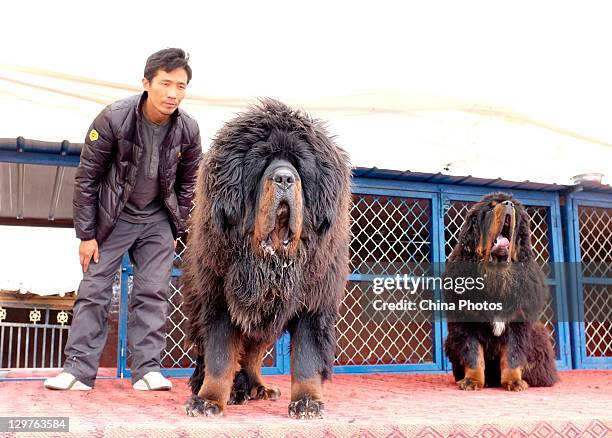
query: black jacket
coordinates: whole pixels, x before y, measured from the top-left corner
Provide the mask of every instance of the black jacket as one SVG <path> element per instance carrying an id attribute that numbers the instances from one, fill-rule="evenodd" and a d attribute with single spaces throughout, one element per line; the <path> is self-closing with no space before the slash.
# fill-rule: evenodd
<path id="1" fill-rule="evenodd" d="M 74 224 L 77 237 L 82 240 L 96 239 L 99 245 L 105 240 L 113 229 L 136 183 L 138 164 L 143 152 L 142 141 L 142 114 L 140 109 L 148 93 L 144 92 L 109 105 L 99 114 L 90 127 L 80 157 L 80 163 L 76 172 L 73 205 Z M 178 109 L 171 115 L 171 126 L 166 137 L 160 147 L 159 172 L 162 201 L 168 210 L 171 226 L 175 238 L 184 231 L 195 187 L 198 166 L 202 155 L 199 129 L 196 121 L 183 111 Z"/>

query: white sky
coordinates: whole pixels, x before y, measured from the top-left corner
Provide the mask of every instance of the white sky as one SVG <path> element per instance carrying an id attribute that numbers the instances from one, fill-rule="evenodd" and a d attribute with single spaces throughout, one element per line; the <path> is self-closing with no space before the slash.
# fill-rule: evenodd
<path id="1" fill-rule="evenodd" d="M 209 2 L 159 1 L 37 2 L 23 1 L 2 4 L 0 75 L 0 136 L 81 142 L 92 119 L 106 103 L 134 93 L 120 86 L 139 87 L 146 56 L 162 47 L 179 46 L 190 52 L 194 76 L 183 106 L 199 120 L 205 148 L 223 122 L 257 97 L 273 96 L 309 110 L 314 116 L 326 119 L 339 144 L 351 153 L 353 165 L 437 173 L 449 162 L 451 174 L 568 184 L 573 175 L 592 171 L 612 175 L 611 77 L 610 46 L 612 30 L 607 2 L 468 1 L 464 2 L 321 1 L 295 2 L 279 1 Z M 51 78 L 48 71 L 115 83 L 109 87 Z"/>
<path id="2" fill-rule="evenodd" d="M 0 239 L 2 243 L 0 247 L 0 290 L 19 290 L 25 293 L 29 291 L 41 294 L 59 294 L 76 290 L 82 277 L 78 256 L 78 246 L 79 242 L 75 237 L 73 229 L 68 229 L 32 227 L 0 226 Z"/>

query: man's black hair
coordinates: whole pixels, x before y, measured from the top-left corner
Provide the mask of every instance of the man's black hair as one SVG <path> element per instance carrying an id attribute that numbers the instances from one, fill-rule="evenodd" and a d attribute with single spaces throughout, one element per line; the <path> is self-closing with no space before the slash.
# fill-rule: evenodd
<path id="1" fill-rule="evenodd" d="M 167 48 L 154 53 L 148 57 L 144 71 L 144 76 L 150 83 L 153 79 L 153 78 L 160 69 L 166 72 L 172 71 L 178 68 L 182 68 L 186 71 L 188 80 L 186 81 L 189 83 L 192 77 L 192 72 L 191 68 L 188 64 L 189 56 L 185 51 L 179 48 Z"/>

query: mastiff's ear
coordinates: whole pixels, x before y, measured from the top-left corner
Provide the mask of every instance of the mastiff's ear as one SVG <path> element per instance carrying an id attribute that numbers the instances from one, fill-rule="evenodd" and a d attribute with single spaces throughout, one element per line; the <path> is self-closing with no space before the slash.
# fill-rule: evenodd
<path id="1" fill-rule="evenodd" d="M 242 179 L 242 155 L 235 151 L 218 149 L 212 155 L 208 164 L 209 168 L 209 172 L 207 184 L 208 188 L 208 192 L 211 200 L 211 214 L 213 223 L 219 232 L 226 232 L 240 223 L 244 209 L 244 197 Z"/>
<path id="2" fill-rule="evenodd" d="M 224 232 L 228 231 L 239 223 L 240 214 L 241 208 L 237 199 L 216 199 L 212 205 L 212 219 L 219 232 Z"/>
<path id="3" fill-rule="evenodd" d="M 533 257 L 530 226 L 530 216 L 524 208 L 520 207 L 517 211 L 516 238 L 516 243 L 513 257 L 516 261 L 523 262 L 530 261 Z"/>
<path id="4" fill-rule="evenodd" d="M 344 196 L 350 196 L 350 169 L 348 157 L 345 152 L 341 150 L 337 153 L 326 153 L 338 149 L 324 132 L 317 132 L 315 149 L 324 152 L 317 154 L 316 181 L 310 195 L 313 229 L 322 237 L 333 227 L 337 220 L 341 201 Z"/>
<path id="5" fill-rule="evenodd" d="M 329 230 L 336 219 L 336 212 L 330 209 L 319 211 L 319 215 L 313 215 L 313 226 L 318 235 L 324 236 Z"/>
<path id="6" fill-rule="evenodd" d="M 475 255 L 481 239 L 481 229 L 479 217 L 479 208 L 473 207 L 468 213 L 461 229 L 458 240 L 465 254 L 471 255 Z"/>

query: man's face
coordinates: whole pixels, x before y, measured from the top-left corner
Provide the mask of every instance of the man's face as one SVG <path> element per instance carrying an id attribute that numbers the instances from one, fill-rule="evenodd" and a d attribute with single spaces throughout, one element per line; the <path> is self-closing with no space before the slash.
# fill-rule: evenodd
<path id="1" fill-rule="evenodd" d="M 182 68 L 178 68 L 169 72 L 159 69 L 150 82 L 145 77 L 143 80 L 144 89 L 148 92 L 148 108 L 150 108 L 160 115 L 167 116 L 171 115 L 178 107 L 185 95 L 188 79 L 187 72 Z"/>

